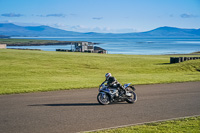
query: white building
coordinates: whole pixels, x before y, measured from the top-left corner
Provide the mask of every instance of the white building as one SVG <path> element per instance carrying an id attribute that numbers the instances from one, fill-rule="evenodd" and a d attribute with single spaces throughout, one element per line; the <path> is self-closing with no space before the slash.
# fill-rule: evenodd
<path id="1" fill-rule="evenodd" d="M 5 44 L 0 44 L 0 49 L 6 49 L 7 45 Z"/>

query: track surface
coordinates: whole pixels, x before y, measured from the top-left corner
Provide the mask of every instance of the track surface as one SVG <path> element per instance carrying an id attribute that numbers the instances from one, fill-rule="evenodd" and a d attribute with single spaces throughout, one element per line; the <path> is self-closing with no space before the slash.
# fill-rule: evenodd
<path id="1" fill-rule="evenodd" d="M 128 104 L 125 102 L 112 104 L 104 106 L 98 104 L 96 98 L 98 92 L 97 89 L 92 89 L 70 90 L 64 91 L 44 92 L 24 94 L 4 95 L 0 95 L 0 133 L 46 133 L 44 132 L 52 133 L 69 133 L 99 129 L 131 124 L 135 124 L 145 122 L 168 119 L 187 116 L 200 115 L 200 82 L 188 82 L 186 83 L 160 84 L 154 85 L 139 85 L 135 87 L 138 97 L 138 101 L 133 104 Z"/>

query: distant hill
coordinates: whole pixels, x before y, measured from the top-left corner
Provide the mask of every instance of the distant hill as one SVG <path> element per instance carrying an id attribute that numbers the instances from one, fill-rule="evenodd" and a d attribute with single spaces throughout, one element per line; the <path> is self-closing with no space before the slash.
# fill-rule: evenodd
<path id="1" fill-rule="evenodd" d="M 92 32 L 84 33 L 69 31 L 59 29 L 50 27 L 48 26 L 20 26 L 10 23 L 0 23 L 0 35 L 13 36 L 27 36 L 31 37 L 38 36 L 42 37 L 42 36 L 67 37 L 153 37 L 151 36 L 158 37 L 200 37 L 200 29 L 184 29 L 173 27 L 160 27 L 150 31 L 144 32 L 116 34 L 112 33 L 98 33 Z"/>
<path id="2" fill-rule="evenodd" d="M 173 27 L 169 27 L 165 26 L 167 27 L 160 27 L 156 29 L 149 31 L 141 33 L 144 35 L 153 36 L 200 36 L 200 29 L 182 29 Z"/>
<path id="3" fill-rule="evenodd" d="M 10 23 L 0 23 L 0 35 L 15 36 L 33 36 L 31 37 L 36 36 L 77 36 L 83 34 L 81 33 L 71 31 L 67 31 L 59 29 L 54 28 L 47 26 L 20 26 Z"/>
<path id="4" fill-rule="evenodd" d="M 10 36 L 2 35 L 0 35 L 0 39 L 3 38 L 10 38 Z"/>

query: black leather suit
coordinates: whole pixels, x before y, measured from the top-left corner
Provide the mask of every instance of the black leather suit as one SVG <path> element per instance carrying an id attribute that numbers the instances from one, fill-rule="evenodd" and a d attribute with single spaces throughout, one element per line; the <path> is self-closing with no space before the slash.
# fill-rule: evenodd
<path id="1" fill-rule="evenodd" d="M 115 79 L 117 78 L 110 76 L 112 77 L 110 77 L 103 82 L 107 82 L 108 87 L 116 88 L 120 91 L 123 90 L 125 91 L 121 84 Z M 120 89 L 121 89 L 122 90 L 120 90 Z"/>

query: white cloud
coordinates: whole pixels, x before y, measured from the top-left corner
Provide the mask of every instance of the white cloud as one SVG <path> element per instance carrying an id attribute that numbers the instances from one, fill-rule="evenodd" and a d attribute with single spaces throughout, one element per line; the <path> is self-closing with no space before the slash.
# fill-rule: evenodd
<path id="1" fill-rule="evenodd" d="M 66 14 L 59 13 L 57 14 L 58 13 L 52 13 L 54 14 L 49 14 L 43 15 L 45 14 L 34 15 L 34 14 L 31 16 L 44 17 L 66 17 L 68 15 Z"/>
<path id="2" fill-rule="evenodd" d="M 13 21 L 9 20 L 4 20 L 0 21 L 0 23 L 13 23 Z"/>
<path id="3" fill-rule="evenodd" d="M 92 19 L 96 20 L 100 20 L 104 18 L 102 17 L 93 17 Z"/>
<path id="4" fill-rule="evenodd" d="M 23 14 L 11 13 L 5 13 L 1 14 L 1 16 L 6 17 L 20 17 L 25 16 Z"/>
<path id="5" fill-rule="evenodd" d="M 195 18 L 199 16 L 192 14 L 184 13 L 179 16 L 182 18 Z"/>
<path id="6" fill-rule="evenodd" d="M 84 32 L 91 32 L 106 33 L 124 33 L 137 32 L 137 30 L 132 28 L 124 28 L 116 29 L 109 27 L 90 27 L 82 25 L 76 25 L 70 26 L 72 25 L 66 25 L 61 23 L 58 23 L 49 25 L 50 26 L 61 29 L 69 31 Z"/>
<path id="7" fill-rule="evenodd" d="M 68 15 L 64 14 L 60 13 L 61 14 L 47 14 L 46 17 L 66 17 Z"/>

